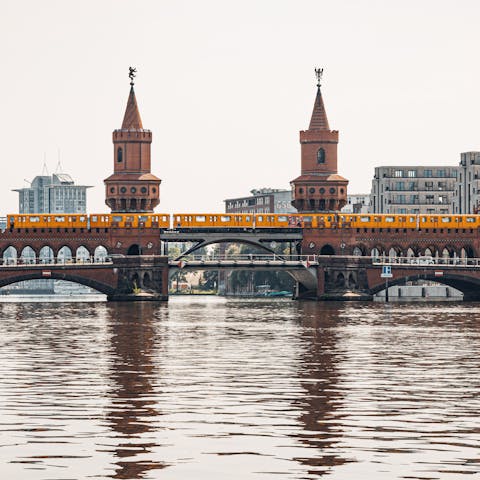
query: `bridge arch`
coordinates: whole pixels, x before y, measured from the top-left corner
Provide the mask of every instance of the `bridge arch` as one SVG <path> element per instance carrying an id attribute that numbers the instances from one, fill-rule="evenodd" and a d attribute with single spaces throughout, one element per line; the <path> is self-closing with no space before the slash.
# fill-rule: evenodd
<path id="1" fill-rule="evenodd" d="M 34 250 L 31 246 L 27 245 L 22 250 L 20 256 L 20 260 L 24 263 L 36 263 L 36 254 Z"/>
<path id="2" fill-rule="evenodd" d="M 38 256 L 40 264 L 41 263 L 49 263 L 53 262 L 55 256 L 53 250 L 49 245 L 45 245 L 41 248 L 40 248 Z"/>
<path id="3" fill-rule="evenodd" d="M 454 273 L 454 274 L 444 271 L 443 277 L 436 277 L 433 270 L 432 272 L 422 273 L 389 279 L 388 286 L 404 285 L 406 281 L 422 281 L 426 280 L 433 281 L 440 284 L 452 287 L 460 291 L 464 294 L 464 300 L 480 301 L 480 278 L 476 278 L 471 276 Z M 370 288 L 369 293 L 373 295 L 385 289 L 385 282 L 382 281 Z"/>
<path id="4" fill-rule="evenodd" d="M 108 251 L 106 247 L 102 245 L 99 245 L 95 248 L 94 253 L 94 261 L 96 262 L 100 262 L 104 261 L 107 257 L 108 255 Z"/>
<path id="5" fill-rule="evenodd" d="M 77 262 L 84 262 L 90 260 L 90 253 L 88 249 L 83 245 L 82 245 L 78 247 L 77 246 L 75 258 Z"/>
<path id="6" fill-rule="evenodd" d="M 48 279 L 52 279 L 68 281 L 86 286 L 108 296 L 115 293 L 115 289 L 109 285 L 88 277 L 72 274 L 65 271 L 60 272 L 52 271 Z M 14 283 L 32 280 L 45 279 L 40 269 L 36 272 L 32 273 L 14 273 L 10 276 L 0 279 L 0 288 Z"/>
<path id="7" fill-rule="evenodd" d="M 352 254 L 355 256 L 365 256 L 366 254 L 367 249 L 366 249 L 365 245 L 361 244 L 358 244 L 354 246 L 352 250 Z"/>
<path id="8" fill-rule="evenodd" d="M 57 254 L 57 258 L 61 261 L 67 262 L 72 260 L 72 250 L 69 246 L 65 245 L 59 249 Z"/>
<path id="9" fill-rule="evenodd" d="M 127 255 L 133 255 L 137 256 L 141 254 L 141 249 L 139 245 L 137 244 L 133 244 L 129 246 L 127 253 Z"/>
<path id="10" fill-rule="evenodd" d="M 18 257 L 18 253 L 16 248 L 14 246 L 10 245 L 4 251 L 2 256 L 3 258 L 3 263 L 7 264 L 8 263 L 16 263 Z"/>

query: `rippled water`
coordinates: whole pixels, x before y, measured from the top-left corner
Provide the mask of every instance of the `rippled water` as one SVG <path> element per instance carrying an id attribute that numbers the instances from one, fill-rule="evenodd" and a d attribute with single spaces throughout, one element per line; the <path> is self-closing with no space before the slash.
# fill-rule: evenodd
<path id="1" fill-rule="evenodd" d="M 226 300 L 219 298 L 176 298 L 167 305 L 87 303 L 0 303 L 2 334 L 0 338 L 0 461 L 2 478 L 46 480 L 85 479 L 312 479 L 441 479 L 476 478 L 480 473 L 480 304 L 411 305 L 295 302 L 288 300 Z"/>

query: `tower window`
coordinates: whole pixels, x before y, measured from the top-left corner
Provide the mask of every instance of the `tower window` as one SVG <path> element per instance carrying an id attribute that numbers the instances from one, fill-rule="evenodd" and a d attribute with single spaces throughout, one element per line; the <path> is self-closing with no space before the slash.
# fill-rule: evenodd
<path id="1" fill-rule="evenodd" d="M 121 147 L 120 146 L 117 150 L 117 162 L 120 163 L 123 161 L 123 151 Z"/>
<path id="2" fill-rule="evenodd" d="M 325 162 L 325 150 L 322 148 L 320 148 L 317 152 L 317 164 L 324 164 Z"/>
<path id="3" fill-rule="evenodd" d="M 127 190 L 126 187 L 121 187 L 120 189 L 121 193 L 126 193 Z"/>
<path id="4" fill-rule="evenodd" d="M 142 187 L 141 190 L 141 192 L 145 194 L 146 192 L 147 194 L 147 188 L 146 187 Z"/>

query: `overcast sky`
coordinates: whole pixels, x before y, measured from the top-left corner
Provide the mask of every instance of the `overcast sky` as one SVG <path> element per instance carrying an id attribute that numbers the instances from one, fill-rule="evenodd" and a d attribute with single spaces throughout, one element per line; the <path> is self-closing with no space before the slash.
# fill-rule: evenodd
<path id="1" fill-rule="evenodd" d="M 153 131 L 152 172 L 162 179 L 160 212 L 224 211 L 223 199 L 246 195 L 255 187 L 290 188 L 288 182 L 300 174 L 299 130 L 307 129 L 315 96 L 314 67 L 324 67 L 323 94 L 331 129 L 340 130 L 339 173 L 350 180 L 349 193 L 368 193 L 375 165 L 457 165 L 461 151 L 480 150 L 479 33 L 480 1 L 296 0 L 167 0 L 140 1 L 108 0 L 40 0 L 1 1 L 0 23 L 1 74 L 0 131 L 2 136 L 1 215 L 18 210 L 18 194 L 10 190 L 28 185 L 35 175 L 41 174 L 45 156 L 50 174 L 55 171 L 59 155 L 64 172 L 72 175 L 77 183 L 89 185 L 88 211 L 106 211 L 103 181 L 113 170 L 111 131 L 121 126 L 129 90 L 128 66 L 138 69 L 135 89 L 144 127 Z"/>

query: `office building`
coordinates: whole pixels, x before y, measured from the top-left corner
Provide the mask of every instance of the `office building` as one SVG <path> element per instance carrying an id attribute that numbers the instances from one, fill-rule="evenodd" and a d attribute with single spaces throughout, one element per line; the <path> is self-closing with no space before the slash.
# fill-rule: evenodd
<path id="1" fill-rule="evenodd" d="M 225 213 L 295 213 L 296 209 L 291 204 L 292 195 L 291 190 L 267 188 L 253 189 L 250 196 L 223 200 L 225 201 Z"/>
<path id="2" fill-rule="evenodd" d="M 452 204 L 459 167 L 453 166 L 382 166 L 375 168 L 375 174 L 372 182 L 370 212 L 386 214 L 447 214 L 453 212 Z"/>
<path id="3" fill-rule="evenodd" d="M 453 213 L 462 214 L 477 214 L 480 210 L 480 152 L 474 151 L 461 153 L 460 164 L 458 168 L 458 175 L 455 185 L 455 190 L 453 198 Z"/>

